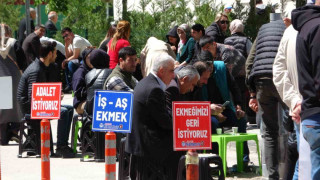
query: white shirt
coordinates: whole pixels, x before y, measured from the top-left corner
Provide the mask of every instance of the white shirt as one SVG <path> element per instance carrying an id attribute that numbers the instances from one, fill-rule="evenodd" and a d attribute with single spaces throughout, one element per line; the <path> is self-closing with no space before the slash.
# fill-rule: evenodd
<path id="1" fill-rule="evenodd" d="M 165 91 L 167 86 L 156 74 L 156 72 L 155 74 L 152 70 L 150 73 L 154 75 L 159 83 L 160 84 L 160 88 L 164 91 Z"/>
<path id="2" fill-rule="evenodd" d="M 80 50 L 79 58 L 80 57 L 82 57 L 82 51 L 88 47 L 92 46 L 90 42 L 86 39 L 78 35 L 75 35 L 75 36 L 72 42 L 69 46 L 68 49 L 72 51 L 73 53 L 75 48 L 76 49 L 79 48 Z"/>
<path id="3" fill-rule="evenodd" d="M 64 44 L 63 44 L 60 42 L 54 39 L 43 36 L 40 38 L 40 41 L 41 43 L 46 41 L 53 42 L 53 41 L 57 43 L 56 47 L 57 51 L 59 51 L 64 55 L 66 55 L 65 51 L 65 47 Z"/>

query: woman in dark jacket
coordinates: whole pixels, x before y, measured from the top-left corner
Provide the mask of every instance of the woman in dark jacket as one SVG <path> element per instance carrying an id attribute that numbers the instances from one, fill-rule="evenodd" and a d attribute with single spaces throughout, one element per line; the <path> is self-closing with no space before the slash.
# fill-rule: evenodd
<path id="1" fill-rule="evenodd" d="M 227 32 L 229 22 L 227 14 L 223 13 L 221 13 L 216 15 L 215 20 L 205 31 L 205 35 L 209 36 L 213 38 L 215 42 L 223 44 L 226 37 L 225 32 L 226 34 L 226 30 Z"/>
<path id="2" fill-rule="evenodd" d="M 102 51 L 100 50 L 94 50 L 90 58 L 90 63 L 92 64 L 93 68 L 90 72 L 89 71 L 85 77 L 85 80 L 87 91 L 86 107 L 85 108 L 86 112 L 89 117 L 92 117 L 94 98 L 94 93 L 96 89 L 103 89 L 103 86 L 107 78 L 111 73 L 113 69 L 109 69 L 109 63 L 110 59 L 108 55 Z"/>
<path id="3" fill-rule="evenodd" d="M 178 35 L 177 30 L 178 26 L 174 26 L 168 33 L 166 36 L 167 40 L 167 43 L 171 45 L 171 49 L 173 50 L 176 55 L 177 53 L 178 44 L 180 40 L 180 39 Z"/>
<path id="4" fill-rule="evenodd" d="M 233 46 L 236 49 L 246 58 L 247 58 L 249 53 L 252 46 L 252 43 L 249 38 L 246 37 L 244 33 L 244 26 L 241 20 L 237 19 L 234 19 L 230 24 L 230 28 L 231 36 L 225 39 L 224 44 Z"/>
<path id="5" fill-rule="evenodd" d="M 77 69 L 73 76 L 72 81 L 72 85 L 74 96 L 73 102 L 73 106 L 78 114 L 83 114 L 84 110 L 85 102 L 87 95 L 86 87 L 85 82 L 85 76 L 92 68 L 92 66 L 90 62 L 90 54 L 93 50 L 93 48 L 87 48 L 82 52 L 82 56 L 84 60 L 82 65 Z"/>

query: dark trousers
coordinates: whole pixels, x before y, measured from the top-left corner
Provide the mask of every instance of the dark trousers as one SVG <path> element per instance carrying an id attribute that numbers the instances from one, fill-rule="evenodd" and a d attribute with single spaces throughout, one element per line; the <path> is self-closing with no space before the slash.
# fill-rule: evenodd
<path id="1" fill-rule="evenodd" d="M 299 156 L 299 154 L 297 150 L 297 143 L 290 143 L 288 142 L 287 156 L 285 166 L 285 170 L 283 178 L 285 180 L 292 180 L 295 172 L 296 166 Z M 290 133 L 289 136 L 292 136 L 288 138 L 297 138 L 291 134 L 293 133 Z"/>
<path id="2" fill-rule="evenodd" d="M 73 115 L 73 107 L 69 105 L 61 105 L 61 114 L 59 122 L 58 120 L 57 133 L 57 148 L 59 148 L 63 146 L 67 146 L 68 144 L 69 134 L 71 126 Z"/>
<path id="3" fill-rule="evenodd" d="M 130 178 L 133 180 L 176 180 L 177 178 L 178 167 L 179 161 L 182 155 L 186 154 L 185 153 L 184 151 L 178 151 L 171 153 L 171 155 L 162 162 L 157 162 L 151 158 L 141 157 L 133 155 L 131 155 L 130 164 Z"/>
<path id="4" fill-rule="evenodd" d="M 261 113 L 262 117 L 262 122 L 264 125 L 263 131 L 264 133 L 264 144 L 265 150 L 264 155 L 268 173 L 269 180 L 279 179 L 279 173 L 278 169 L 279 165 L 279 144 L 278 140 L 279 134 L 278 103 L 280 102 L 285 107 L 273 83 L 272 79 L 259 79 L 255 81 L 257 95 L 257 99 L 259 103 L 259 109 Z"/>

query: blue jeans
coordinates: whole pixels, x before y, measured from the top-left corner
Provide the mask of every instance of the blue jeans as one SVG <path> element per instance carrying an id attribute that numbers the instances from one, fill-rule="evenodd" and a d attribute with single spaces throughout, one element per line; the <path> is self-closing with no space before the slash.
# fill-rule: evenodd
<path id="1" fill-rule="evenodd" d="M 59 121 L 58 119 L 57 134 L 57 148 L 59 148 L 63 146 L 67 146 L 68 144 L 69 134 L 71 126 L 73 115 L 73 107 L 69 105 L 61 105 L 61 113 Z"/>
<path id="2" fill-rule="evenodd" d="M 67 86 L 73 87 L 72 86 L 72 79 L 73 75 L 78 68 L 80 64 L 80 63 L 75 62 L 77 61 L 70 60 L 67 65 L 67 68 L 65 68 L 66 82 Z"/>
<path id="3" fill-rule="evenodd" d="M 309 144 L 310 146 L 311 153 L 310 153 L 312 169 L 311 172 L 311 176 L 313 180 L 319 180 L 320 178 L 320 126 L 309 126 L 305 125 L 302 121 L 302 132 L 304 137 Z M 303 120 L 309 119 L 307 120 L 319 120 L 320 117 L 319 114 L 315 114 Z"/>
<path id="4" fill-rule="evenodd" d="M 296 131 L 297 145 L 297 150 L 299 154 L 300 140 L 300 125 L 295 123 L 294 122 L 295 133 Z M 299 158 L 296 163 L 295 170 L 292 180 L 298 180 L 299 170 L 298 172 L 299 168 Z"/>

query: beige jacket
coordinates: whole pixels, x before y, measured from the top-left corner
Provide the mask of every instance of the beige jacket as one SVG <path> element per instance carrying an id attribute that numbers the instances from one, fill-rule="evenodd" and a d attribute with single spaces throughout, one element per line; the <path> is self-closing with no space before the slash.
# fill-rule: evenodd
<path id="1" fill-rule="evenodd" d="M 146 45 L 145 46 L 141 52 L 140 57 L 141 65 L 141 69 L 143 77 L 145 77 L 151 72 L 154 61 L 158 54 L 162 53 L 166 53 L 175 59 L 176 59 L 176 56 L 174 52 L 172 51 L 171 46 L 163 41 L 159 40 L 158 39 L 154 37 L 150 37 L 147 41 Z"/>
<path id="2" fill-rule="evenodd" d="M 289 114 L 292 115 L 292 112 L 296 104 L 302 100 L 302 97 L 299 92 L 298 79 L 297 71 L 296 54 L 296 39 L 298 32 L 294 29 L 292 25 L 285 30 L 279 46 L 277 55 L 274 61 L 273 68 L 273 81 L 278 92 L 282 100 L 289 108 Z"/>

